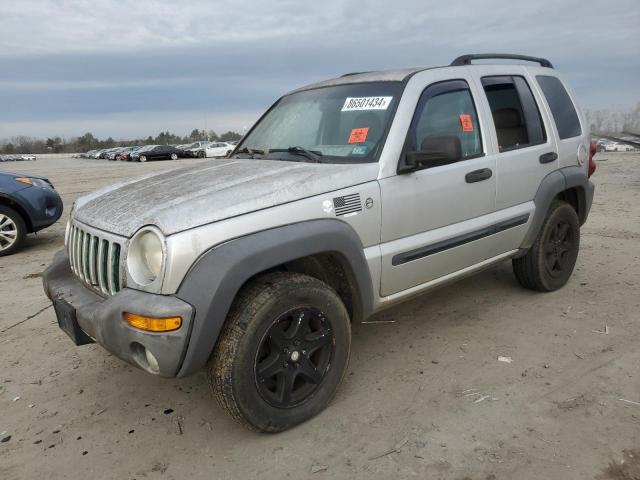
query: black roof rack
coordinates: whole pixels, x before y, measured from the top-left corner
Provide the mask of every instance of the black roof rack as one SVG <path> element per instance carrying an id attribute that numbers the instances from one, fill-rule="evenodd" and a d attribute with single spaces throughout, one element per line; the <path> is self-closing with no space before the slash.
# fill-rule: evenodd
<path id="1" fill-rule="evenodd" d="M 543 67 L 554 68 L 550 61 L 544 58 L 523 55 L 511 54 L 500 54 L 489 53 L 485 54 L 470 54 L 457 57 L 449 66 L 457 66 L 470 65 L 473 60 L 486 59 L 499 59 L 522 60 L 538 63 Z"/>
<path id="2" fill-rule="evenodd" d="M 364 72 L 352 72 L 341 75 L 341 77 L 339 78 L 350 76 L 362 74 L 367 73 L 371 73 L 366 71 Z"/>

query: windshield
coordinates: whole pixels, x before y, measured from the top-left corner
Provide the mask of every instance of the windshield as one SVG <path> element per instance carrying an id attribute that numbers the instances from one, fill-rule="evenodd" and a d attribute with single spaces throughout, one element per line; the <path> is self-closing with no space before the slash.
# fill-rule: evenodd
<path id="1" fill-rule="evenodd" d="M 356 163 L 377 161 L 387 128 L 390 123 L 401 95 L 403 84 L 399 82 L 374 82 L 320 88 L 293 93 L 282 98 L 259 122 L 243 140 L 237 148 L 235 157 L 244 157 L 282 159 L 297 161 L 307 161 L 312 156 L 318 162 Z"/>

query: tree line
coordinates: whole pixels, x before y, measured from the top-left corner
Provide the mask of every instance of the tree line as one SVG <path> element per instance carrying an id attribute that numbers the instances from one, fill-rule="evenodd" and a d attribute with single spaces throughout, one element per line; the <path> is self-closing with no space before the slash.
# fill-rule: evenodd
<path id="1" fill-rule="evenodd" d="M 91 150 L 109 148 L 117 146 L 128 146 L 152 144 L 162 145 L 167 144 L 185 144 L 203 140 L 216 141 L 232 141 L 241 139 L 241 134 L 233 131 L 228 131 L 220 135 L 211 130 L 210 131 L 195 129 L 189 135 L 180 136 L 167 131 L 159 133 L 156 137 L 150 136 L 142 138 L 127 140 L 116 140 L 111 137 L 100 139 L 88 132 L 81 136 L 67 139 L 59 136 L 49 137 L 45 139 L 27 136 L 18 136 L 0 141 L 0 152 L 7 154 L 23 154 L 30 153 L 34 154 L 51 153 L 82 153 Z"/>
<path id="2" fill-rule="evenodd" d="M 627 110 L 612 110 L 608 109 L 592 110 L 585 110 L 585 117 L 593 133 L 612 134 L 619 134 L 622 132 L 630 132 L 640 134 L 640 102 L 638 102 L 635 107 Z"/>

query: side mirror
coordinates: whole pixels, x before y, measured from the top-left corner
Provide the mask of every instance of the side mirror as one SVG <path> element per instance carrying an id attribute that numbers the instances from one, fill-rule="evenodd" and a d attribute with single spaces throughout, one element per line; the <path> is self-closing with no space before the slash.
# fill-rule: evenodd
<path id="1" fill-rule="evenodd" d="M 426 168 L 449 164 L 459 161 L 462 157 L 462 150 L 460 140 L 457 136 L 449 135 L 427 136 L 422 142 L 420 150 L 418 151 L 407 152 L 404 159 L 404 168 L 400 171 L 412 171 L 417 169 Z"/>

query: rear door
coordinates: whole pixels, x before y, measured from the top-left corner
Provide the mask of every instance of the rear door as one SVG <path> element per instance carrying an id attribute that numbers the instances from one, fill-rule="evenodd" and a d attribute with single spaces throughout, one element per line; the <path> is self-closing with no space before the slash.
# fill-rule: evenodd
<path id="1" fill-rule="evenodd" d="M 494 240 L 489 247 L 491 256 L 498 255 L 518 248 L 527 231 L 535 209 L 533 199 L 543 178 L 558 168 L 558 153 L 554 132 L 538 91 L 532 87 L 532 80 L 522 67 L 475 66 L 473 70 L 477 84 L 484 93 L 481 99 L 489 113 L 490 128 L 488 133 L 492 140 L 488 155 L 494 158 L 497 172 L 496 195 L 496 219 L 509 227 L 495 234 Z"/>

